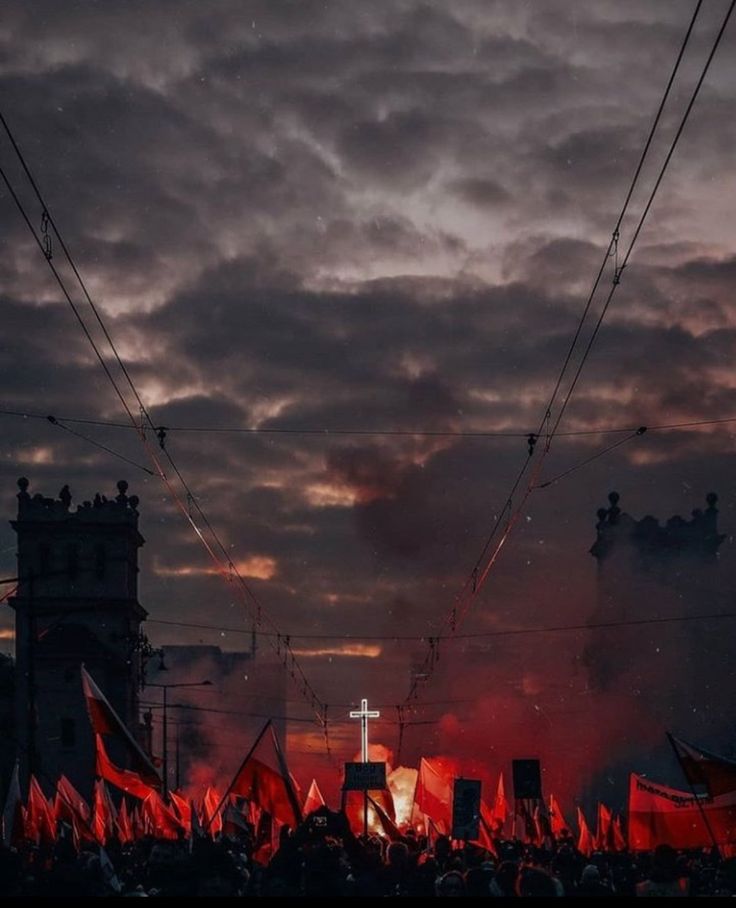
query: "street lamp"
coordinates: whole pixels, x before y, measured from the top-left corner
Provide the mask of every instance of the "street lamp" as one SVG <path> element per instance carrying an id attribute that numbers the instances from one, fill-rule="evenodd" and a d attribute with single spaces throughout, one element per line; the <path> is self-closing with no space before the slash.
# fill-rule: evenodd
<path id="1" fill-rule="evenodd" d="M 163 738 L 163 796 L 165 801 L 168 800 L 168 746 L 167 723 L 167 693 L 169 689 L 179 688 L 193 688 L 207 686 L 212 686 L 211 680 L 205 680 L 200 682 L 167 683 L 169 684 L 148 682 L 146 686 L 163 689 L 163 698 L 162 702 L 163 710 L 162 732 Z"/>

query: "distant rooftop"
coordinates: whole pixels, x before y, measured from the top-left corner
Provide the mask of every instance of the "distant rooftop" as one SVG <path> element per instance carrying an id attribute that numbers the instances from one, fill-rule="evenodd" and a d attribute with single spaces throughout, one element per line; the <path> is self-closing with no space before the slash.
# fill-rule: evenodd
<path id="1" fill-rule="evenodd" d="M 30 483 L 26 477 L 20 477 L 17 482 L 19 488 L 18 499 L 18 519 L 23 520 L 41 521 L 76 520 L 86 523 L 91 521 L 103 523 L 125 521 L 135 524 L 138 517 L 139 498 L 135 495 L 127 496 L 128 484 L 124 479 L 117 482 L 118 495 L 110 499 L 98 492 L 92 500 L 86 500 L 71 511 L 72 494 L 68 485 L 64 485 L 56 498 L 45 497 L 39 493 L 32 495 L 28 491 Z"/>
<path id="2" fill-rule="evenodd" d="M 600 561 L 621 545 L 629 545 L 644 553 L 663 555 L 673 555 L 685 553 L 707 555 L 714 555 L 727 535 L 718 533 L 718 496 L 712 492 L 706 496 L 707 509 L 694 508 L 689 521 L 678 515 L 671 516 L 664 524 L 650 514 L 637 521 L 619 507 L 620 495 L 614 491 L 608 495 L 609 507 L 597 510 L 597 538 L 590 550 L 591 554 Z"/>

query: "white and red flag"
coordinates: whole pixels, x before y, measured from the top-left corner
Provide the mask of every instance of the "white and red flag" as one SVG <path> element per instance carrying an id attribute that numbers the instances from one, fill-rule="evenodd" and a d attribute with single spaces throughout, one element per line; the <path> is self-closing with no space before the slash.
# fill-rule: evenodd
<path id="1" fill-rule="evenodd" d="M 312 812 L 325 805 L 325 801 L 315 779 L 313 779 L 310 786 L 307 796 L 302 809 L 303 816 L 307 816 Z"/>
<path id="2" fill-rule="evenodd" d="M 421 758 L 415 796 L 415 803 L 421 812 L 432 819 L 437 826 L 441 825 L 446 830 L 450 830 L 452 825 L 452 776 L 438 761 L 425 758 Z"/>
<path id="3" fill-rule="evenodd" d="M 101 736 L 111 736 L 125 748 L 130 767 L 149 788 L 161 788 L 161 780 L 157 771 L 148 757 L 141 748 L 83 665 L 81 669 L 83 691 L 90 720 L 94 734 Z"/>

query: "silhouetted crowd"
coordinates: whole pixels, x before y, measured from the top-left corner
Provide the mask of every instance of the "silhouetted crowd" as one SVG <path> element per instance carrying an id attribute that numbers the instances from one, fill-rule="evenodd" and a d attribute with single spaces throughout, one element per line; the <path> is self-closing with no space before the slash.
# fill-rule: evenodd
<path id="1" fill-rule="evenodd" d="M 0 895 L 34 897 L 145 897 L 292 896 L 457 897 L 488 896 L 495 897 L 736 896 L 736 859 L 725 860 L 708 851 L 680 853 L 662 845 L 652 854 L 596 853 L 586 857 L 577 851 L 572 838 L 564 835 L 543 849 L 513 841 L 496 841 L 496 855 L 473 845 L 455 845 L 445 836 L 431 843 L 411 831 L 394 843 L 378 837 L 354 837 L 343 815 L 322 808 L 314 813 L 293 833 L 283 828 L 275 854 L 269 858 L 270 845 L 258 844 L 251 828 L 234 835 L 176 841 L 148 838 L 123 846 L 112 840 L 104 849 L 88 844 L 78 851 L 70 839 L 62 839 L 49 849 L 30 844 L 0 850 Z"/>

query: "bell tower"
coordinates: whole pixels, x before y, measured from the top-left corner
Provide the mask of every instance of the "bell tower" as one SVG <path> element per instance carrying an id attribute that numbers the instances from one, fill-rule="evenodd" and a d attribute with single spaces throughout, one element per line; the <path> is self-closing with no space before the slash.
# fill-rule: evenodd
<path id="1" fill-rule="evenodd" d="M 140 625 L 147 614 L 137 599 L 138 551 L 145 541 L 138 531 L 138 497 L 127 494 L 128 483 L 117 482 L 118 495 L 110 499 L 98 493 L 93 498 L 72 509 L 72 494 L 66 484 L 55 499 L 29 493 L 29 480 L 18 479 L 18 514 L 11 524 L 17 535 L 17 591 L 10 603 L 16 614 L 16 724 L 21 775 L 25 783 L 33 772 L 47 790 L 63 772 L 84 794 L 89 794 L 94 774 L 94 745 L 81 687 L 80 667 L 83 662 L 103 690 L 117 713 L 134 733 L 138 727 L 139 657 Z"/>

